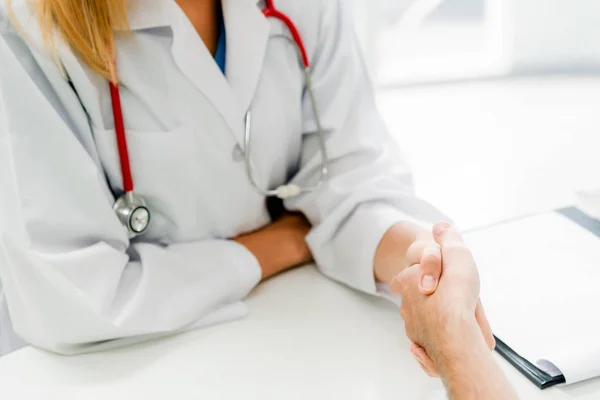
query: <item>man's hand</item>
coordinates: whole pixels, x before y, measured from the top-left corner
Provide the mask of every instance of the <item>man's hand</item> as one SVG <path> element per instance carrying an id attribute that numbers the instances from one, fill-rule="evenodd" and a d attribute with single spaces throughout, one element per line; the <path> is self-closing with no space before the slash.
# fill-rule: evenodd
<path id="1" fill-rule="evenodd" d="M 410 349 L 420 361 L 423 368 L 431 375 L 441 374 L 450 399 L 471 400 L 516 400 L 517 396 L 491 354 L 490 350 L 494 345 L 493 336 L 479 300 L 479 276 L 474 260 L 457 232 L 445 222 L 434 227 L 434 237 L 439 246 L 426 247 L 421 253 L 421 262 L 407 269 L 394 279 L 391 287 L 402 296 L 401 316 L 405 319 L 407 336 L 415 343 Z M 443 263 L 443 270 L 434 293 L 430 294 L 430 278 L 423 278 L 441 268 Z"/>
<path id="2" fill-rule="evenodd" d="M 402 296 L 401 314 L 405 321 L 407 334 L 413 343 L 410 350 L 429 376 L 438 376 L 439 372 L 434 361 L 443 351 L 448 339 L 446 330 L 454 321 L 472 318 L 479 326 L 489 349 L 493 349 L 496 344 L 479 298 L 479 277 L 476 265 L 469 251 L 464 244 L 460 235 L 446 223 L 437 224 L 433 232 L 436 243 L 415 243 L 409 250 L 407 258 L 411 261 L 412 266 L 401 273 L 392 282 L 392 290 Z"/>

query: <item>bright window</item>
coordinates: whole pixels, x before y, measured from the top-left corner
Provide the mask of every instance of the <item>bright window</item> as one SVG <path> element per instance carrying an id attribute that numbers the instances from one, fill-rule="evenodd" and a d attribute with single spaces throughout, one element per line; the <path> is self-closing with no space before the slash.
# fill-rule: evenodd
<path id="1" fill-rule="evenodd" d="M 366 24 L 370 29 L 366 45 L 372 71 L 378 84 L 384 86 L 427 81 L 438 81 L 480 77 L 494 74 L 501 68 L 502 44 L 500 7 L 496 7 L 495 3 L 501 0 L 368 0 L 362 4 L 358 3 L 359 10 L 366 7 L 369 20 Z"/>

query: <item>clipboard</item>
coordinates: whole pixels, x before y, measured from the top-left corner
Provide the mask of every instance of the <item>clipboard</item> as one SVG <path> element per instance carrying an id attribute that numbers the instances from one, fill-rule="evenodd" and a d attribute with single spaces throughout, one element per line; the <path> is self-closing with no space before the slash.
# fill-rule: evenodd
<path id="1" fill-rule="evenodd" d="M 505 343 L 495 336 L 497 344 L 495 350 L 514 367 L 541 390 L 549 388 L 566 382 L 564 375 L 551 376 L 537 367 L 514 351 Z M 557 210 L 556 212 L 568 218 L 574 222 L 588 230 L 600 238 L 600 221 L 592 218 L 585 214 L 580 210 L 574 207 L 570 207 Z"/>
<path id="2" fill-rule="evenodd" d="M 518 354 L 496 336 L 494 336 L 496 340 L 496 351 L 515 368 L 540 389 L 546 389 L 556 385 L 565 383 L 566 381 L 564 375 L 552 376 L 543 371 Z"/>

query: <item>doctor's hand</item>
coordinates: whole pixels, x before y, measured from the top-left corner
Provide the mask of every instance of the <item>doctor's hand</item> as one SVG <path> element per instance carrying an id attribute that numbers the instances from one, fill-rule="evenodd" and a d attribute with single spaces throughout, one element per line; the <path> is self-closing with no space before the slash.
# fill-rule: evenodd
<path id="1" fill-rule="evenodd" d="M 311 226 L 307 219 L 301 214 L 284 211 L 275 221 L 256 231 L 236 237 L 233 240 L 247 248 L 256 258 L 262 270 L 262 281 L 292 268 L 312 261 L 312 255 L 305 240 Z"/>
<path id="2" fill-rule="evenodd" d="M 411 351 L 427 374 L 431 376 L 439 376 L 440 361 L 453 343 L 449 343 L 450 334 L 449 329 L 461 329 L 454 326 L 461 321 L 472 320 L 474 324 L 479 326 L 480 334 L 491 351 L 495 346 L 495 341 L 479 298 L 479 277 L 476 265 L 471 254 L 464 244 L 459 233 L 445 222 L 435 225 L 433 232 L 436 243 L 427 245 L 421 250 L 414 250 L 415 254 L 420 255 L 420 260 L 394 278 L 391 285 L 392 291 L 402 296 L 401 314 L 406 324 L 407 335 L 412 342 Z M 441 277 L 432 283 L 427 276 Z"/>

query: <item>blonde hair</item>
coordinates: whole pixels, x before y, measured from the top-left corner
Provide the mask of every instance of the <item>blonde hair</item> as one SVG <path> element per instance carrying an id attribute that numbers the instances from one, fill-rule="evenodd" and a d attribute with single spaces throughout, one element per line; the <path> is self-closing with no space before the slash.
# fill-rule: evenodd
<path id="1" fill-rule="evenodd" d="M 115 46 L 114 29 L 128 29 L 127 0 L 29 0 L 38 18 L 44 40 L 47 46 L 54 52 L 53 34 L 57 32 L 79 58 L 95 71 L 113 82 L 117 80 L 114 65 L 114 50 Z M 14 16 L 11 6 L 11 0 L 6 0 L 9 12 Z"/>

